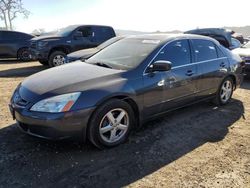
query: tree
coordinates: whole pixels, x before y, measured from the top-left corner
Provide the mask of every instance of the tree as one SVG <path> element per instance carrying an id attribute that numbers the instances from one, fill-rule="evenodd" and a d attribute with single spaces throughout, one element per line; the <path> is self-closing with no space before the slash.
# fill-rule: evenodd
<path id="1" fill-rule="evenodd" d="M 13 30 L 13 20 L 20 14 L 24 16 L 24 18 L 29 18 L 27 17 L 31 14 L 30 13 L 27 9 L 26 10 L 23 6 L 22 0 L 0 0 L 0 19 L 4 21 L 6 29 Z"/>

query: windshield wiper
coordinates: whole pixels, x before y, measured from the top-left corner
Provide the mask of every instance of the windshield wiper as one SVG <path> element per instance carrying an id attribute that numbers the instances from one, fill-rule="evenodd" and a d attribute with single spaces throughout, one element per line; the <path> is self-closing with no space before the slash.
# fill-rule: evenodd
<path id="1" fill-rule="evenodd" d="M 113 67 L 105 63 L 101 62 L 97 62 L 96 64 L 95 62 L 95 65 L 104 67 L 112 69 Z"/>

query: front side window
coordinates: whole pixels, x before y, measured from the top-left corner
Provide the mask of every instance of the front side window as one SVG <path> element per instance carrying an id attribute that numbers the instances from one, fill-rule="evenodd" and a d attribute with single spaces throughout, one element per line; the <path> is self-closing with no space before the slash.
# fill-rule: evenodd
<path id="1" fill-rule="evenodd" d="M 173 67 L 179 66 L 191 63 L 191 58 L 189 45 L 188 40 L 178 40 L 170 43 L 162 49 L 155 59 L 154 61 L 162 60 L 171 62 Z"/>
<path id="2" fill-rule="evenodd" d="M 92 32 L 91 27 L 83 27 L 79 29 L 78 32 L 81 32 L 83 37 L 92 37 Z"/>
<path id="3" fill-rule="evenodd" d="M 217 58 L 217 53 L 215 45 L 213 42 L 208 40 L 195 39 L 191 42 L 193 42 L 194 51 L 196 59 L 196 62 L 212 60 Z"/>

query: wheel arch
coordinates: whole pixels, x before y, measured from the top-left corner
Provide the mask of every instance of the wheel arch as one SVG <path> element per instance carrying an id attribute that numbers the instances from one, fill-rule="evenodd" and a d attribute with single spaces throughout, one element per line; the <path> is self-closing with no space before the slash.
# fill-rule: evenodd
<path id="1" fill-rule="evenodd" d="M 71 50 L 70 51 L 70 47 L 64 46 L 56 46 L 58 47 L 54 47 L 50 50 L 49 54 L 49 58 L 51 54 L 56 51 L 61 51 L 66 54 L 69 54 Z"/>
<path id="2" fill-rule="evenodd" d="M 135 121 L 136 119 L 135 126 L 134 128 L 138 128 L 140 124 L 140 115 L 139 108 L 137 104 L 134 99 L 133 99 L 130 97 L 126 95 L 114 95 L 116 96 L 112 96 L 108 98 L 106 98 L 102 100 L 97 103 L 97 106 L 103 105 L 104 104 L 110 100 L 115 99 L 121 100 L 129 104 L 131 107 L 135 115 Z M 87 136 L 89 129 L 89 125 L 92 118 L 98 107 L 91 113 L 91 114 L 88 120 L 87 126 L 84 132 L 84 138 L 87 138 Z"/>
<path id="3" fill-rule="evenodd" d="M 236 76 L 232 74 L 227 75 L 224 79 L 224 80 L 229 77 L 230 78 L 233 80 L 233 87 L 235 88 L 233 88 L 235 91 L 237 83 L 236 78 Z"/>

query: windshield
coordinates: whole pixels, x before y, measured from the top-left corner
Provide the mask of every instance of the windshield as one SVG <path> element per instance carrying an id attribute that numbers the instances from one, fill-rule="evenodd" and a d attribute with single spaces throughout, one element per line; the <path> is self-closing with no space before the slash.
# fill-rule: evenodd
<path id="1" fill-rule="evenodd" d="M 241 47 L 243 48 L 250 48 L 250 42 L 246 43 L 246 44 Z"/>
<path id="2" fill-rule="evenodd" d="M 105 64 L 112 68 L 117 69 L 128 70 L 134 68 L 140 64 L 158 45 L 160 42 L 160 40 L 141 39 L 131 38 L 126 38 L 128 39 L 123 39 L 109 46 L 90 58 L 85 62 L 92 64 L 101 64 L 99 63 Z"/>
<path id="3" fill-rule="evenodd" d="M 67 27 L 62 29 L 57 32 L 56 35 L 59 36 L 65 37 L 71 34 L 71 32 L 75 30 L 78 26 L 69 26 Z"/>
<path id="4" fill-rule="evenodd" d="M 99 49 L 103 49 L 108 46 L 122 39 L 122 37 L 114 37 L 104 42 L 98 46 Z"/>

